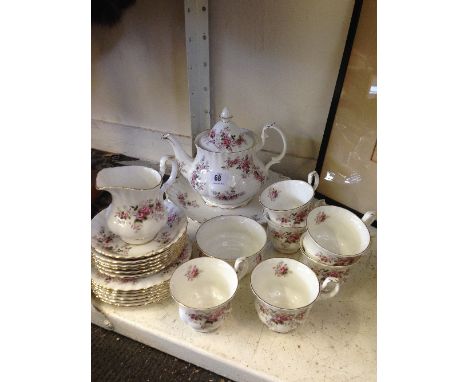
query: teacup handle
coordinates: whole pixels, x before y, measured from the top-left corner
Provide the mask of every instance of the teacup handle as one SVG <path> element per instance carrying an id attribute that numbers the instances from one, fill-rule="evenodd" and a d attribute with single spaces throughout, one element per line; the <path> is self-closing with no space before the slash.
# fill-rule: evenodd
<path id="1" fill-rule="evenodd" d="M 362 220 L 367 227 L 369 227 L 376 219 L 376 212 L 374 211 L 369 211 L 365 213 L 361 220 Z"/>
<path id="2" fill-rule="evenodd" d="M 308 174 L 307 182 L 312 186 L 312 187 L 314 191 L 318 188 L 319 182 L 319 176 L 317 172 L 315 171 L 313 171 Z"/>
<path id="3" fill-rule="evenodd" d="M 327 277 L 323 282 L 321 286 L 321 290 L 320 297 L 326 299 L 334 297 L 339 292 L 340 286 L 340 282 L 338 278 L 334 277 Z M 334 286 L 333 289 L 329 292 L 322 292 L 331 283 L 335 285 Z"/>
<path id="4" fill-rule="evenodd" d="M 175 160 L 175 156 L 163 156 L 160 160 L 160 170 L 159 172 L 162 178 L 165 174 L 166 167 L 166 163 L 168 160 L 172 161 L 171 166 L 171 173 L 169 178 L 162 186 L 160 190 L 163 193 L 173 184 L 176 179 L 178 168 L 178 166 Z"/>
<path id="5" fill-rule="evenodd" d="M 275 124 L 276 123 L 272 123 L 263 127 L 261 135 L 262 145 L 261 147 L 263 147 L 265 143 L 265 141 L 268 136 L 267 134 L 266 136 L 266 130 L 271 128 L 277 131 L 281 137 L 283 142 L 283 149 L 281 153 L 277 156 L 272 157 L 272 159 L 265 166 L 266 173 L 268 173 L 269 168 L 274 164 L 278 163 L 282 160 L 286 153 L 287 147 L 286 139 L 283 133 Z"/>
<path id="6" fill-rule="evenodd" d="M 248 261 L 249 261 L 247 257 L 240 257 L 236 259 L 234 266 L 234 268 L 237 274 L 239 280 L 241 280 L 248 272 L 249 266 Z"/>

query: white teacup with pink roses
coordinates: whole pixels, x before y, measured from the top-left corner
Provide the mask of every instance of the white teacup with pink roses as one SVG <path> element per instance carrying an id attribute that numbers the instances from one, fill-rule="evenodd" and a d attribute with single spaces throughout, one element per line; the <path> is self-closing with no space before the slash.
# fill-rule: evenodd
<path id="1" fill-rule="evenodd" d="M 305 227 L 308 213 L 310 212 L 315 191 L 319 183 L 319 176 L 316 171 L 312 171 L 308 176 L 307 182 L 300 180 L 286 180 L 274 183 L 266 188 L 261 194 L 259 200 L 263 207 L 266 214 L 270 220 L 279 225 L 291 227 Z"/>

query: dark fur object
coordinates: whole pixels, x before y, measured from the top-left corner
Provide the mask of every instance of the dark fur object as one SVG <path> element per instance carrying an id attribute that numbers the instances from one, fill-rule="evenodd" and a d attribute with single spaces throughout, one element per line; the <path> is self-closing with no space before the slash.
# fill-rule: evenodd
<path id="1" fill-rule="evenodd" d="M 134 4 L 137 0 L 91 0 L 92 9 L 91 10 L 91 20 L 93 24 L 107 26 L 111 27 L 119 22 L 125 9 Z"/>

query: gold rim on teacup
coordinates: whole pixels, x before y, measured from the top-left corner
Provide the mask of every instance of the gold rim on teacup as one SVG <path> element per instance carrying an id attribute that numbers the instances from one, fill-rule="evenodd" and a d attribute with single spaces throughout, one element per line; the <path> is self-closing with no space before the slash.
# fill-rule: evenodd
<path id="1" fill-rule="evenodd" d="M 276 212 L 291 212 L 297 209 L 303 208 L 312 202 L 315 195 L 315 191 L 318 186 L 318 173 L 315 171 L 313 171 L 308 174 L 308 181 L 297 179 L 286 179 L 272 184 L 265 188 L 262 192 L 259 197 L 259 201 L 263 208 L 265 208 L 268 210 Z M 305 202 L 301 205 L 292 208 L 284 209 L 277 209 L 271 208 L 266 205 L 262 202 L 262 196 L 269 188 L 279 184 L 290 183 L 290 182 L 305 183 L 307 186 L 312 188 L 312 194 L 308 201 Z M 312 179 L 316 180 L 312 186 Z"/>
<path id="2" fill-rule="evenodd" d="M 305 249 L 303 245 L 303 241 L 304 235 L 308 233 L 306 231 L 302 236 L 300 240 L 300 250 L 301 254 L 313 263 L 318 265 L 318 266 L 336 269 L 337 270 L 344 270 L 349 269 L 353 266 L 358 262 L 359 258 L 355 261 L 352 263 L 345 265 L 336 265 L 329 263 L 325 263 L 321 261 L 315 257 L 309 254 Z"/>
<path id="3" fill-rule="evenodd" d="M 265 261 L 257 265 L 252 272 L 253 273 L 257 267 L 266 265 L 262 265 L 267 261 L 276 260 L 284 261 L 283 260 L 293 261 L 298 263 L 307 268 L 313 275 L 317 279 L 317 283 L 319 288 L 318 292 L 314 299 L 309 303 L 303 306 L 292 308 L 286 308 L 280 307 L 268 302 L 258 294 L 255 290 L 252 284 L 252 275 L 250 281 L 250 288 L 254 295 L 261 301 L 267 305 L 275 309 L 287 311 L 295 311 L 308 308 L 317 300 L 320 295 L 320 281 L 314 271 L 309 267 L 305 264 L 297 260 L 289 258 L 283 258 L 280 257 L 276 258 L 272 258 Z"/>
<path id="4" fill-rule="evenodd" d="M 348 265 L 350 265 L 358 261 L 363 254 L 367 251 L 371 244 L 371 238 L 368 226 L 375 220 L 375 212 L 371 211 L 366 212 L 361 219 L 349 210 L 341 207 L 330 205 L 323 206 L 319 206 L 311 210 L 306 221 L 307 225 L 307 229 L 303 236 L 307 235 L 319 249 L 332 255 L 326 257 L 333 257 L 339 259 L 355 259 Z M 365 228 L 366 236 L 368 242 L 364 249 L 356 253 L 348 255 L 334 252 L 334 251 L 324 247 L 318 243 L 311 231 L 312 223 L 312 219 L 317 219 L 317 210 L 322 210 L 326 210 L 329 209 L 341 212 L 348 216 L 362 228 Z M 324 221 L 329 217 L 322 211 L 323 215 L 316 224 L 321 224 L 320 220 Z M 313 255 L 309 254 L 307 255 L 315 261 L 324 264 L 324 263 Z M 301 239 L 301 248 L 303 247 L 302 240 L 303 242 L 303 237 Z M 332 263 L 328 263 L 325 265 L 335 265 Z"/>
<path id="5" fill-rule="evenodd" d="M 232 301 L 238 290 L 240 282 L 238 280 L 236 288 L 233 293 L 231 297 L 225 301 L 215 306 L 206 308 L 205 307 L 201 308 L 192 307 L 184 304 L 176 298 L 174 296 L 172 290 L 172 289 L 169 285 L 170 294 L 176 303 L 185 308 L 196 310 L 213 310 L 221 307 Z M 216 258 L 208 256 L 209 257 L 215 260 L 223 261 L 225 263 L 231 268 L 235 271 L 234 269 L 230 264 L 223 260 Z M 199 258 L 195 258 L 189 260 L 178 267 L 179 268 L 194 260 L 201 259 Z M 170 280 L 170 286 L 173 282 L 172 276 Z"/>
<path id="6" fill-rule="evenodd" d="M 241 215 L 221 215 L 209 219 L 198 227 L 195 237 L 195 242 L 199 251 L 202 256 L 222 260 L 233 266 L 240 279 L 241 279 L 249 272 L 249 268 L 245 268 L 245 262 L 249 262 L 263 253 L 267 245 L 268 241 L 267 233 L 262 225 L 253 219 L 249 217 Z M 237 219 L 240 218 L 244 219 L 257 228 L 264 235 L 263 239 L 263 244 L 259 250 L 251 254 L 245 255 L 240 255 L 233 259 L 222 258 L 218 255 L 208 254 L 207 251 L 202 249 L 200 242 L 199 233 L 206 228 L 208 224 L 215 220 L 228 220 Z"/>

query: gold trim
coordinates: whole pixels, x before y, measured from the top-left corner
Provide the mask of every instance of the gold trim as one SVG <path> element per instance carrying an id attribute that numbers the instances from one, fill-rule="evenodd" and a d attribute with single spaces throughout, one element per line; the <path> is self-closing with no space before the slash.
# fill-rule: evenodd
<path id="1" fill-rule="evenodd" d="M 279 181 L 272 184 L 271 184 L 263 190 L 259 197 L 259 202 L 261 206 L 275 212 L 287 212 L 296 210 L 305 206 L 313 201 L 315 195 L 315 191 L 311 185 L 305 181 L 301 180 L 291 179 L 284 179 L 286 180 Z M 312 188 L 312 195 L 310 199 L 305 203 L 297 207 L 295 207 L 291 209 L 273 209 L 268 207 L 263 204 L 261 200 L 261 196 L 265 190 L 274 185 L 280 183 L 288 181 L 290 181 L 292 180 L 305 183 Z"/>
<path id="2" fill-rule="evenodd" d="M 318 265 L 325 267 L 329 267 L 335 269 L 341 270 L 344 269 L 348 269 L 359 261 L 360 257 L 355 261 L 352 263 L 348 265 L 339 265 L 327 264 L 323 263 L 315 258 L 310 256 L 307 252 L 303 246 L 302 242 L 303 240 L 303 236 L 302 234 L 300 241 L 300 249 L 301 254 L 314 263 L 318 263 Z"/>
<path id="3" fill-rule="evenodd" d="M 159 255 L 144 262 L 133 262 L 117 263 L 113 261 L 109 262 L 105 260 L 100 256 L 94 252 L 92 252 L 92 257 L 98 262 L 103 265 L 113 269 L 119 269 L 123 270 L 127 268 L 135 268 L 150 267 L 154 265 L 165 263 L 169 260 L 174 259 L 174 256 L 180 256 L 184 249 L 187 244 L 188 238 L 186 234 L 180 240 L 176 242 L 173 246 L 162 254 Z"/>
<path id="4" fill-rule="evenodd" d="M 129 290 L 118 289 L 108 288 L 101 285 L 92 280 L 91 281 L 92 286 L 93 286 L 102 290 L 109 291 L 109 292 L 128 293 L 145 293 L 150 292 L 154 289 L 158 289 L 159 288 L 163 289 L 167 287 L 168 289 L 170 279 L 168 279 L 161 283 L 156 285 L 144 288 Z"/>
<path id="5" fill-rule="evenodd" d="M 318 288 L 318 292 L 316 296 L 311 303 L 308 304 L 304 306 L 295 308 L 286 308 L 278 307 L 266 301 L 261 297 L 258 294 L 255 290 L 252 285 L 252 276 L 250 279 L 250 286 L 251 290 L 257 298 L 266 304 L 274 308 L 286 311 L 295 311 L 297 310 L 306 308 L 312 305 L 318 298 L 320 294 L 321 289 L 320 291 L 321 286 L 320 281 L 314 271 L 311 269 L 305 264 L 297 260 L 290 258 L 286 258 L 282 257 L 284 258 L 272 258 L 264 261 L 272 260 L 283 260 L 287 259 L 288 260 L 292 260 L 299 263 L 304 266 L 311 271 L 317 280 Z M 263 260 L 263 262 L 259 263 L 252 271 L 252 274 L 258 266 L 264 262 Z"/>
<path id="6" fill-rule="evenodd" d="M 228 260 L 221 259 L 221 258 L 209 255 L 204 252 L 201 248 L 199 244 L 197 239 L 200 228 L 201 229 L 202 225 L 212 220 L 225 217 L 240 217 L 248 219 L 255 223 L 261 227 L 265 234 L 265 242 L 260 250 L 253 254 L 248 256 L 240 256 L 233 260 L 234 262 L 239 258 L 244 257 L 249 258 L 253 256 L 257 255 L 262 252 L 265 248 L 268 242 L 268 235 L 264 227 L 259 223 L 253 219 L 249 217 L 242 215 L 220 215 L 211 218 L 207 220 L 199 226 L 195 234 L 195 243 L 197 244 L 198 250 L 202 253 L 207 257 L 215 258 L 221 260 L 226 261 L 227 263 Z"/>
<path id="7" fill-rule="evenodd" d="M 181 231 L 178 236 L 175 237 L 173 242 L 169 244 L 161 249 L 156 251 L 152 251 L 145 255 L 136 257 L 134 256 L 131 257 L 127 256 L 116 256 L 107 254 L 96 248 L 91 245 L 91 249 L 96 252 L 103 256 L 110 257 L 108 258 L 119 260 L 123 259 L 131 261 L 134 260 L 141 260 L 149 258 L 159 254 L 167 250 L 169 250 L 172 245 L 176 244 L 179 239 L 187 232 L 188 221 L 185 218 L 185 227 Z M 183 210 L 180 207 L 176 206 L 179 210 Z"/>
<path id="8" fill-rule="evenodd" d="M 132 165 L 130 166 L 126 166 L 108 167 L 101 169 L 98 173 L 96 177 L 96 189 L 99 190 L 110 190 L 114 189 L 123 190 L 144 191 L 148 191 L 156 189 L 157 187 L 161 185 L 163 178 L 160 173 L 156 170 L 150 167 L 144 166 Z M 149 169 L 155 172 L 159 177 L 159 181 L 154 187 L 148 188 L 137 188 L 121 186 L 97 187 L 97 183 L 98 181 L 97 177 L 98 177 L 100 172 L 107 169 L 119 168 L 121 167 L 136 167 Z"/>
<path id="9" fill-rule="evenodd" d="M 327 251 L 336 255 L 339 257 L 353 257 L 362 256 L 365 251 L 370 247 L 371 243 L 371 237 L 370 232 L 366 224 L 353 213 L 350 211 L 344 208 L 336 206 L 330 205 L 326 205 L 322 206 L 318 206 L 314 208 L 310 211 L 309 215 L 316 209 L 326 207 L 331 207 L 343 210 L 355 217 L 355 218 L 363 224 L 366 229 L 369 236 L 369 242 L 365 249 L 357 254 L 349 255 L 338 254 L 323 247 L 319 244 L 316 241 L 309 231 L 309 227 L 307 224 L 308 217 L 307 216 L 306 224 L 306 228 L 307 232 L 316 245 L 323 250 Z"/>

